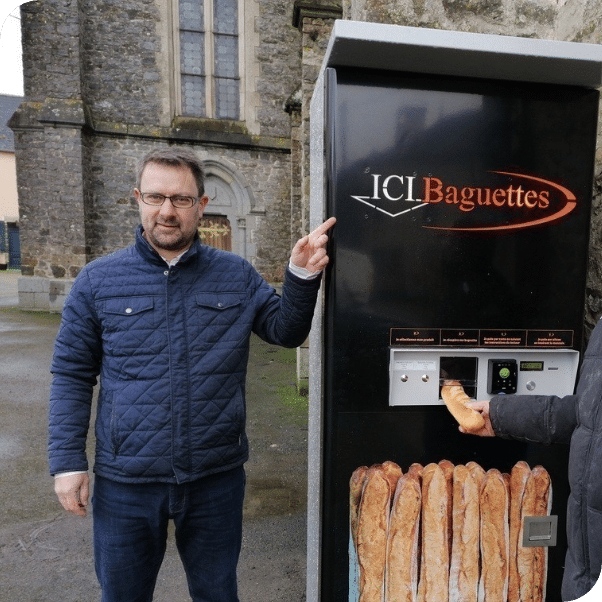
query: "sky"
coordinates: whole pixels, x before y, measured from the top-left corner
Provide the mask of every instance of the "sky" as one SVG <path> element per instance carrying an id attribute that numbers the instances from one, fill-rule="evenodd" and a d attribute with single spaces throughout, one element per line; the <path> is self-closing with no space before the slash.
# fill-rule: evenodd
<path id="1" fill-rule="evenodd" d="M 24 0 L 0 0 L 0 95 L 23 96 L 23 86 L 19 6 Z"/>

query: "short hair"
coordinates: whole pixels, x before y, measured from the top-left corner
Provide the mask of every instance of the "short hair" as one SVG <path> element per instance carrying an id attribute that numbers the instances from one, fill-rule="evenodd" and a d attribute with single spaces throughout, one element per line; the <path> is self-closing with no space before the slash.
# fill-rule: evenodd
<path id="1" fill-rule="evenodd" d="M 167 148 L 169 149 L 154 150 L 146 154 L 140 162 L 137 174 L 136 187 L 140 190 L 140 183 L 143 172 L 147 165 L 152 163 L 177 167 L 182 167 L 190 169 L 194 177 L 198 191 L 198 196 L 202 197 L 204 193 L 204 181 L 205 177 L 202 163 L 198 156 L 193 151 L 183 148 Z"/>

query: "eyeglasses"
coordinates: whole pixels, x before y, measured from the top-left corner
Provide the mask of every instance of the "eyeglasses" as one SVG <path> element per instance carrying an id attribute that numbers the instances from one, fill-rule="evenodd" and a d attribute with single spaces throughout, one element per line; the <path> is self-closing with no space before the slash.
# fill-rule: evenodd
<path id="1" fill-rule="evenodd" d="M 190 208 L 198 201 L 197 197 L 177 195 L 169 196 L 156 193 L 140 193 L 143 202 L 148 205 L 153 206 L 161 206 L 168 197 L 175 208 Z"/>

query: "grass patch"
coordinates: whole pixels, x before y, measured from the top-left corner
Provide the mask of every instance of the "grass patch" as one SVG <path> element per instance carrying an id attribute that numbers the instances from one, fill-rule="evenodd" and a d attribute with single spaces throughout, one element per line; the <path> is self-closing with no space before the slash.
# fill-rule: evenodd
<path id="1" fill-rule="evenodd" d="M 274 354 L 274 360 L 287 365 L 296 365 L 296 348 L 291 349 L 277 346 L 273 348 L 276 350 Z"/>
<path id="2" fill-rule="evenodd" d="M 296 386 L 292 385 L 283 385 L 278 388 L 278 393 L 284 405 L 291 413 L 296 418 L 307 420 L 308 408 L 308 397 L 300 394 L 298 391 Z"/>
<path id="3" fill-rule="evenodd" d="M 257 355 L 272 366 L 261 378 L 270 383 L 271 389 L 278 394 L 284 410 L 296 423 L 305 426 L 308 418 L 308 397 L 297 389 L 296 376 L 297 353 L 295 348 L 291 349 L 265 343 L 254 337 L 251 345 Z"/>
<path id="4" fill-rule="evenodd" d="M 5 307 L 0 309 L 0 313 L 4 314 L 19 321 L 25 319 L 29 322 L 33 320 L 40 324 L 59 324 L 61 319 L 61 313 L 57 312 L 52 312 L 44 310 L 37 311 L 35 310 L 26 310 L 15 307 Z"/>
<path id="5" fill-rule="evenodd" d="M 296 349 L 279 348 L 276 359 L 274 360 L 291 367 L 291 378 L 288 383 L 281 383 L 277 389 L 278 394 L 288 412 L 295 420 L 300 421 L 304 424 L 307 424 L 308 412 L 308 397 L 300 392 L 296 384 L 296 378 L 295 369 L 297 360 Z"/>

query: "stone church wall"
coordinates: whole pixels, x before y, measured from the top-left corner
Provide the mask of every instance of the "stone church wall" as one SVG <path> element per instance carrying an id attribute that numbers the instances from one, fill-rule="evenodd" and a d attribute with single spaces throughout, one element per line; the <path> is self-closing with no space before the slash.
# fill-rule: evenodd
<path id="1" fill-rule="evenodd" d="M 22 23 L 25 101 L 12 119 L 17 160 L 22 258 L 21 303 L 24 307 L 60 309 L 74 277 L 87 262 L 131 243 L 139 216 L 131 195 L 138 160 L 149 150 L 168 145 L 190 146 L 215 167 L 216 178 L 237 196 L 236 201 L 246 213 L 228 216 L 240 239 L 239 249 L 268 280 L 281 281 L 290 251 L 291 229 L 291 160 L 290 117 L 285 111 L 285 102 L 295 91 L 301 74 L 299 34 L 291 25 L 291 8 L 276 0 L 251 0 L 241 3 L 245 22 L 241 45 L 245 57 L 243 121 L 179 118 L 173 110 L 171 2 L 163 0 L 40 0 L 22 5 Z"/>
<path id="2" fill-rule="evenodd" d="M 21 218 L 23 297 L 32 306 L 60 308 L 69 283 L 86 262 L 130 243 L 139 216 L 131 198 L 136 160 L 149 149 L 172 144 L 191 145 L 211 164 L 220 165 L 221 182 L 234 182 L 242 214 L 236 214 L 233 225 L 244 244 L 239 247 L 267 278 L 279 281 L 293 241 L 308 230 L 309 102 L 335 17 L 429 28 L 601 44 L 602 40 L 602 11 L 599 0 L 295 0 L 289 3 L 278 0 L 245 0 L 245 72 L 244 121 L 221 123 L 217 120 L 185 119 L 174 115 L 171 81 L 171 2 L 164 0 L 40 0 L 22 5 L 22 14 L 26 100 L 11 122 L 15 135 Z M 602 309 L 602 143 L 598 144 L 586 320 L 591 329 Z"/>

